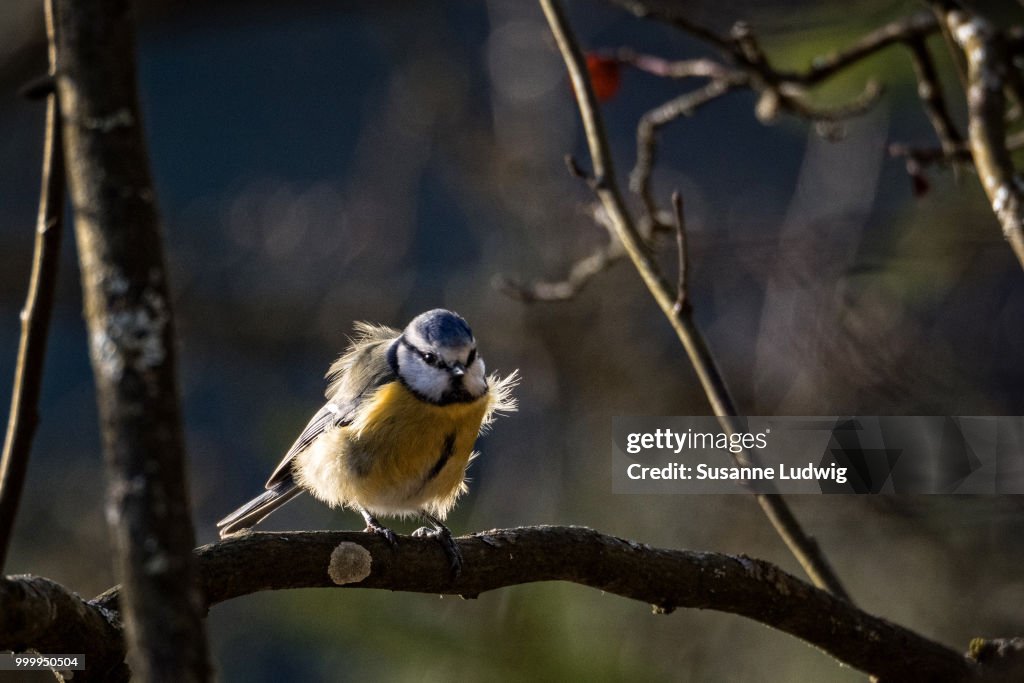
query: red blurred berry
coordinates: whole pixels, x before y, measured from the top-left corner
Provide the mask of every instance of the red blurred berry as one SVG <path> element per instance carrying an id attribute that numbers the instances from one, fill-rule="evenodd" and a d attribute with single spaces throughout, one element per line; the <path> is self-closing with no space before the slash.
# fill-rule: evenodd
<path id="1" fill-rule="evenodd" d="M 615 59 L 593 53 L 586 54 L 586 61 L 589 74 L 595 95 L 600 102 L 606 102 L 615 97 L 621 85 L 621 66 Z"/>

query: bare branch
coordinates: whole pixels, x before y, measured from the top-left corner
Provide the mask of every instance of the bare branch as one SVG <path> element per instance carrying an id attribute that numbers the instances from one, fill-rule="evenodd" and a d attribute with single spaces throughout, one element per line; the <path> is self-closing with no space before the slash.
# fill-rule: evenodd
<path id="1" fill-rule="evenodd" d="M 641 117 L 637 130 L 637 159 L 630 177 L 630 189 L 640 197 L 648 216 L 656 216 L 657 209 L 650 186 L 651 176 L 656 159 L 656 135 L 659 129 L 683 116 L 690 116 L 699 108 L 716 100 L 740 85 L 746 80 L 742 73 L 737 72 L 724 79 L 715 79 L 698 89 L 688 92 L 669 101 L 646 113 Z"/>
<path id="2" fill-rule="evenodd" d="M 636 69 L 659 77 L 680 80 L 692 78 L 727 79 L 733 76 L 735 70 L 711 59 L 667 60 L 658 56 L 637 53 L 629 48 L 621 48 L 609 56 L 614 58 L 621 63 L 631 66 Z"/>
<path id="3" fill-rule="evenodd" d="M 755 114 L 761 122 L 770 123 L 782 113 L 788 113 L 817 124 L 820 135 L 831 137 L 842 133 L 838 124 L 844 120 L 862 114 L 875 104 L 881 96 L 882 86 L 875 81 L 869 81 L 859 95 L 849 102 L 836 106 L 818 106 L 808 100 L 806 88 L 817 85 L 843 70 L 896 43 L 923 44 L 924 38 L 938 30 L 937 20 L 931 13 L 923 12 L 890 23 L 867 34 L 850 46 L 815 59 L 806 71 L 787 71 L 776 69 L 765 54 L 750 26 L 738 21 L 726 37 L 681 15 L 636 0 L 609 0 L 614 4 L 642 18 L 651 18 L 667 23 L 708 43 L 723 55 L 733 66 L 727 66 L 710 59 L 672 61 L 623 48 L 605 56 L 658 76 L 681 79 L 699 77 L 709 78 L 710 82 L 701 88 L 679 96 L 650 111 L 641 118 L 637 133 L 637 161 L 630 178 L 630 188 L 640 199 L 646 213 L 640 217 L 640 226 L 656 225 L 657 208 L 649 185 L 655 161 L 655 139 L 658 129 L 736 89 L 745 88 L 759 93 Z"/>
<path id="4" fill-rule="evenodd" d="M 788 96 L 795 101 L 787 108 L 794 114 L 811 118 L 833 120 L 850 116 L 862 111 L 877 99 L 878 86 L 869 84 L 856 102 L 832 111 L 811 106 L 794 95 L 803 87 L 818 85 L 831 77 L 894 44 L 922 39 L 938 31 L 939 23 L 931 13 L 922 12 L 894 21 L 866 34 L 849 46 L 815 58 L 808 69 L 801 71 L 776 70 L 760 48 L 749 26 L 742 22 L 735 25 L 730 36 L 726 37 L 683 16 L 663 9 L 649 6 L 641 0 L 608 0 L 640 18 L 651 19 L 666 23 L 707 43 L 733 63 L 734 67 L 747 73 L 751 78 L 751 87 Z"/>
<path id="5" fill-rule="evenodd" d="M 973 157 L 969 143 L 961 141 L 958 145 L 949 150 L 936 147 L 914 147 L 899 143 L 890 144 L 888 150 L 889 156 L 912 159 L 924 166 L 950 164 L 961 162 L 973 162 Z M 1007 136 L 1006 141 L 1006 147 L 1011 153 L 1024 149 L 1024 129 Z"/>
<path id="6" fill-rule="evenodd" d="M 982 184 L 1005 237 L 1010 243 L 1020 263 L 1024 268 L 1024 181 L 1017 175 L 1007 146 L 1005 121 L 1006 101 L 1003 92 L 1006 81 L 1007 60 L 1005 44 L 1000 33 L 982 17 L 969 15 L 959 9 L 945 9 L 945 19 L 948 27 L 967 59 L 968 81 L 969 140 L 974 161 Z"/>
<path id="7" fill-rule="evenodd" d="M 851 101 L 838 106 L 826 107 L 811 104 L 806 98 L 806 86 L 810 84 L 805 74 L 796 74 L 778 71 L 769 62 L 750 26 L 742 21 L 736 23 L 731 31 L 736 47 L 736 55 L 750 75 L 749 86 L 761 94 L 755 112 L 759 120 L 766 123 L 774 121 L 781 110 L 819 124 L 832 124 L 863 113 L 877 102 L 881 94 L 881 86 L 873 80 L 868 82 L 861 94 Z"/>
<path id="8" fill-rule="evenodd" d="M 125 619 L 129 660 L 135 673 L 144 681 L 204 681 L 210 676 L 200 597 L 194 592 L 193 531 L 188 500 L 182 427 L 175 369 L 174 331 L 159 222 L 136 91 L 135 50 L 130 3 L 126 0 L 48 0 L 55 31 L 56 69 L 70 190 L 72 194 L 87 325 L 108 477 L 107 505 L 116 555 L 115 570 L 126 591 Z"/>
<path id="9" fill-rule="evenodd" d="M 731 434 L 738 430 L 734 419 L 737 413 L 730 394 L 690 309 L 675 311 L 673 294 L 655 260 L 649 255 L 628 211 L 617 184 L 604 128 L 593 90 L 577 43 L 570 30 L 561 5 L 554 0 L 539 0 L 569 73 L 583 122 L 596 179 L 595 190 L 618 237 L 649 290 L 675 331 L 686 351 L 712 408 L 725 432 Z M 843 599 L 848 599 L 847 593 L 815 542 L 800 527 L 783 499 L 777 495 L 756 495 L 757 499 L 777 531 L 815 584 L 826 588 Z M 733 457 L 752 460 L 750 453 L 740 453 Z"/>
<path id="10" fill-rule="evenodd" d="M 669 24 L 710 44 L 724 53 L 732 53 L 735 44 L 729 38 L 718 33 L 711 29 L 691 20 L 684 16 L 667 12 L 660 8 L 651 7 L 640 1 L 634 0 L 610 0 L 611 4 L 616 5 L 641 19 L 652 19 Z"/>
<path id="11" fill-rule="evenodd" d="M 47 97 L 46 120 L 46 135 L 44 143 L 42 177 L 32 268 L 26 302 L 21 314 L 21 334 L 8 424 L 0 467 L 0 574 L 4 567 L 27 470 L 32 442 L 39 420 L 38 406 L 49 326 L 52 314 L 59 264 L 65 197 L 65 176 L 60 129 L 60 118 L 56 96 L 52 91 Z"/>
<path id="12" fill-rule="evenodd" d="M 907 42 L 918 83 L 917 91 L 941 146 L 947 156 L 952 154 L 963 145 L 963 138 L 955 126 L 944 99 L 941 84 L 936 71 L 934 62 L 929 52 L 924 37 L 918 37 Z"/>
<path id="13" fill-rule="evenodd" d="M 620 260 L 625 254 L 620 244 L 614 239 L 596 248 L 589 255 L 572 264 L 566 279 L 559 281 L 540 281 L 529 284 L 521 283 L 508 278 L 500 277 L 495 279 L 494 285 L 507 295 L 520 301 L 529 302 L 545 301 L 549 302 L 570 300 L 575 297 L 592 278 Z"/>
<path id="14" fill-rule="evenodd" d="M 883 87 L 877 81 L 869 80 L 860 94 L 851 100 L 835 106 L 823 106 L 811 104 L 801 92 L 790 87 L 768 88 L 762 90 L 762 99 L 758 102 L 757 114 L 760 121 L 769 122 L 774 118 L 766 104 L 770 102 L 779 109 L 812 122 L 822 124 L 834 124 L 863 114 L 877 103 L 883 92 Z"/>
<path id="15" fill-rule="evenodd" d="M 1019 665 L 1020 639 L 974 640 L 968 657 L 903 627 L 867 613 L 763 561 L 717 553 L 660 549 L 581 527 L 540 526 L 487 531 L 455 539 L 466 562 L 462 575 L 452 577 L 444 550 L 432 539 L 401 537 L 396 547 L 379 537 L 361 532 L 249 532 L 196 549 L 203 605 L 209 606 L 261 591 L 300 588 L 367 588 L 476 598 L 483 593 L 505 587 L 545 581 L 567 581 L 653 605 L 656 615 L 682 608 L 711 609 L 747 617 L 801 639 L 846 664 L 883 680 L 920 681 L 1008 680 L 999 677 L 1007 663 Z M 90 658 L 85 680 L 124 680 L 120 663 L 119 586 L 86 603 L 59 585 L 38 577 L 11 577 L 0 581 L 0 648 L 69 651 L 84 643 Z"/>
<path id="16" fill-rule="evenodd" d="M 204 599 L 208 606 L 257 591 L 317 587 L 368 588 L 475 597 L 485 592 L 509 586 L 542 581 L 568 581 L 654 605 L 656 613 L 668 613 L 677 608 L 711 609 L 745 616 L 805 640 L 844 663 L 888 680 L 963 680 L 974 670 L 970 660 L 953 650 L 881 618 L 874 617 L 764 561 L 705 552 L 660 549 L 579 527 L 540 526 L 488 531 L 456 539 L 466 563 L 462 575 L 452 578 L 442 548 L 432 539 L 401 537 L 395 548 L 379 537 L 360 532 L 326 532 L 246 533 L 197 549 Z M 118 592 L 116 588 L 95 599 L 95 605 L 111 610 L 117 608 Z"/>
<path id="17" fill-rule="evenodd" d="M 914 19 L 894 23 L 868 35 L 849 50 L 835 53 L 822 60 L 820 66 L 802 74 L 777 71 L 769 62 L 750 27 L 741 21 L 733 27 L 727 51 L 737 66 L 730 68 L 707 59 L 672 62 L 622 49 L 618 54 L 618 59 L 656 75 L 675 78 L 706 77 L 712 79 L 705 86 L 679 96 L 646 113 L 639 122 L 637 133 L 637 160 L 630 178 L 630 189 L 638 195 L 646 211 L 645 220 L 652 220 L 658 211 L 649 185 L 655 162 L 656 134 L 660 128 L 737 89 L 747 88 L 760 93 L 755 113 L 760 121 L 770 124 L 783 111 L 823 126 L 826 135 L 839 122 L 863 113 L 875 104 L 881 96 L 882 88 L 876 81 L 869 81 L 860 95 L 845 104 L 829 107 L 814 105 L 807 100 L 805 87 L 815 84 L 873 52 L 899 40 L 915 40 L 924 27 L 934 29 L 934 19 L 929 15 L 919 15 Z"/>
<path id="18" fill-rule="evenodd" d="M 893 44 L 931 35 L 939 29 L 939 22 L 931 13 L 922 12 L 894 21 L 868 33 L 849 46 L 815 58 L 808 70 L 801 72 L 783 72 L 772 69 L 763 55 L 759 58 L 749 50 L 751 46 L 735 36 L 727 37 L 684 17 L 661 8 L 651 7 L 641 0 L 609 0 L 611 4 L 619 6 L 639 18 L 656 20 L 668 24 L 709 44 L 725 56 L 734 60 L 738 68 L 753 67 L 763 76 L 774 75 L 775 80 L 797 82 L 807 85 L 815 85 Z"/>
<path id="19" fill-rule="evenodd" d="M 27 575 L 23 576 L 0 577 L 0 648 L 17 652 L 33 650 L 45 653 L 76 653 L 86 655 L 86 670 L 75 672 L 74 681 L 114 682 L 128 681 L 130 674 L 124 663 L 124 646 L 121 626 L 116 613 L 87 602 L 61 585 L 44 578 Z"/>
<path id="20" fill-rule="evenodd" d="M 677 191 L 672 194 L 672 203 L 676 229 L 677 243 L 678 280 L 677 285 L 677 296 L 673 307 L 677 314 L 690 305 L 688 298 L 688 278 L 689 272 L 687 243 L 684 212 L 682 195 Z"/>
<path id="21" fill-rule="evenodd" d="M 972 158 L 968 146 L 963 143 L 948 151 L 937 147 L 914 147 L 899 143 L 891 143 L 887 150 L 890 157 L 904 159 L 905 169 L 912 182 L 914 196 L 924 196 L 930 189 L 930 183 L 926 170 L 932 166 L 955 166 L 967 162 L 971 162 Z"/>
<path id="22" fill-rule="evenodd" d="M 968 87 L 966 61 L 961 50 L 958 49 L 956 41 L 949 29 L 948 23 L 945 20 L 945 10 L 943 9 L 941 0 L 937 0 L 929 3 L 932 14 L 935 16 L 940 28 L 941 34 L 950 56 L 958 79 L 965 92 Z"/>
<path id="23" fill-rule="evenodd" d="M 972 161 L 972 156 L 969 146 L 963 143 L 948 151 L 940 147 L 916 147 L 900 143 L 891 143 L 888 147 L 888 154 L 892 157 L 910 159 L 923 166 L 950 164 L 967 161 Z"/>
<path id="24" fill-rule="evenodd" d="M 789 76 L 788 80 L 798 80 L 809 86 L 820 83 L 837 73 L 894 44 L 920 41 L 939 30 L 939 23 L 931 13 L 920 12 L 913 15 L 896 20 L 870 32 L 848 47 L 814 59 L 809 70 Z"/>

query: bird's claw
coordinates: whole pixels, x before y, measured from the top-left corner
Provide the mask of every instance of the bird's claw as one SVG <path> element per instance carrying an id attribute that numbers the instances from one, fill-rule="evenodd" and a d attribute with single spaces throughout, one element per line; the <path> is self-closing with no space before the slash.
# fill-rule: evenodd
<path id="1" fill-rule="evenodd" d="M 364 531 L 367 533 L 375 534 L 381 536 L 392 546 L 397 546 L 397 538 L 394 532 L 390 529 L 379 524 L 368 523 Z"/>
<path id="2" fill-rule="evenodd" d="M 412 533 L 412 537 L 425 538 L 435 538 L 439 540 L 449 560 L 450 567 L 454 578 L 458 578 L 461 574 L 463 563 L 462 556 L 457 544 L 447 528 L 433 529 L 426 527 L 420 527 Z"/>

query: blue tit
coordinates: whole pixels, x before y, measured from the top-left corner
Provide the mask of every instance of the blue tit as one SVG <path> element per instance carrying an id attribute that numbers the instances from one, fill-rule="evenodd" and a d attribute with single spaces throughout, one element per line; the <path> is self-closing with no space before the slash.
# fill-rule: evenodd
<path id="1" fill-rule="evenodd" d="M 357 322 L 356 333 L 345 353 L 331 366 L 328 374 L 327 403 L 316 413 L 266 482 L 266 491 L 218 522 L 221 538 L 252 526 L 305 490 L 331 507 L 345 506 L 362 513 L 368 532 L 378 533 L 394 544 L 395 534 L 378 521 L 377 515 L 418 516 L 434 528 L 420 528 L 415 534 L 435 536 L 442 542 L 456 573 L 461 569 L 461 555 L 443 521 L 467 486 L 465 476 L 476 438 L 498 413 L 516 410 L 511 392 L 518 379 L 515 371 L 505 378 L 487 374 L 471 328 L 461 315 L 439 308 L 416 316 L 401 333 L 389 327 Z"/>

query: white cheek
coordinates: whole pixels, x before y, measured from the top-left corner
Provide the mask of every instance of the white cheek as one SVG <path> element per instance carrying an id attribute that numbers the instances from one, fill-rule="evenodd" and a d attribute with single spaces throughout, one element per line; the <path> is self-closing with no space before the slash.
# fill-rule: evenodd
<path id="1" fill-rule="evenodd" d="M 422 395 L 434 400 L 440 400 L 449 385 L 449 379 L 447 373 L 436 368 L 431 367 L 415 360 L 401 367 L 404 380 L 413 390 Z"/>
<path id="2" fill-rule="evenodd" d="M 478 359 L 470 367 L 464 379 L 464 386 L 473 396 L 478 396 L 484 393 L 487 387 L 484 363 L 482 359 Z"/>

